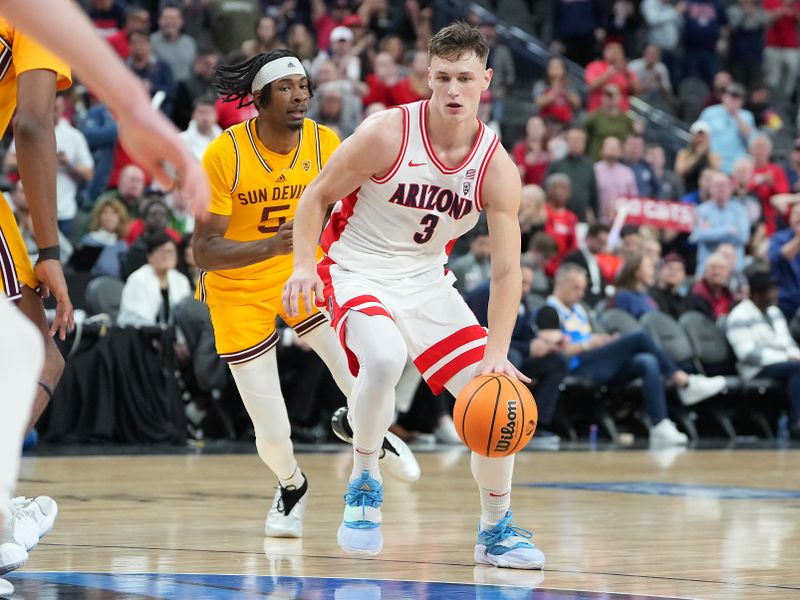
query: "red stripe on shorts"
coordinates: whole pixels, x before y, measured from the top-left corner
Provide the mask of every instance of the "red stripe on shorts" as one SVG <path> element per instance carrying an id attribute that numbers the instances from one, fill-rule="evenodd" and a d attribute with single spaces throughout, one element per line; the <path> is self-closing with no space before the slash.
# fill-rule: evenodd
<path id="1" fill-rule="evenodd" d="M 421 353 L 413 362 L 420 373 L 424 373 L 442 359 L 455 350 L 464 345 L 479 339 L 487 337 L 487 333 L 485 329 L 479 325 L 473 325 L 462 329 L 441 340 Z"/>
<path id="2" fill-rule="evenodd" d="M 464 369 L 470 366 L 478 363 L 483 359 L 485 351 L 485 344 L 466 351 L 450 361 L 429 377 L 426 381 L 434 394 L 439 394 L 445 389 L 445 385 L 451 378 Z"/>

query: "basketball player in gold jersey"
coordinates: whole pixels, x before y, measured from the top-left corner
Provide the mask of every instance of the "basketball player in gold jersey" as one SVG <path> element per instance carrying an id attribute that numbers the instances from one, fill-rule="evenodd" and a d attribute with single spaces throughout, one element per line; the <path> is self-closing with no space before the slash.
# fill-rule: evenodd
<path id="1" fill-rule="evenodd" d="M 22 411 L 0 411 L 0 420 L 12 423 L 13 431 L 5 431 L 6 425 L 0 426 L 0 438 L 17 440 L 19 429 L 17 421 L 20 417 L 32 427 L 46 406 L 63 371 L 64 361 L 52 338 L 56 332 L 64 339 L 73 319 L 71 305 L 63 272 L 60 264 L 56 215 L 56 144 L 52 118 L 56 90 L 70 87 L 71 75 L 68 66 L 17 29 L 6 18 L 0 17 L 0 135 L 5 132 L 16 110 L 13 128 L 19 160 L 18 167 L 30 206 L 39 258 L 33 267 L 8 202 L 0 201 L 0 302 L 12 301 L 38 330 L 44 342 L 44 361 L 38 374 L 38 391 L 31 411 L 30 398 L 8 398 L 12 402 L 26 405 Z M 7 526 L 0 540 L 0 574 L 20 566 L 29 558 L 27 553 L 54 524 L 58 505 L 46 495 L 32 500 L 21 498 L 11 501 L 12 489 L 0 489 L 0 515 Z M 48 325 L 41 297 L 51 294 L 57 299 L 57 314 L 52 326 Z M 1 336 L 14 335 L 8 331 L 0 331 Z"/>
<path id="2" fill-rule="evenodd" d="M 308 484 L 295 459 L 286 408 L 280 389 L 275 348 L 278 342 L 277 315 L 324 360 L 341 390 L 349 397 L 354 383 L 344 352 L 322 313 L 315 307 L 290 319 L 283 310 L 281 299 L 282 287 L 292 271 L 292 219 L 302 192 L 320 171 L 340 142 L 334 132 L 305 117 L 313 90 L 298 56 L 287 50 L 274 50 L 233 66 L 218 67 L 216 87 L 225 100 L 248 104 L 250 95 L 259 115 L 228 129 L 209 145 L 202 161 L 212 189 L 208 218 L 197 226 L 194 238 L 195 262 L 203 269 L 195 297 L 208 304 L 219 354 L 228 363 L 241 396 L 254 425 L 259 456 L 280 481 L 265 523 L 266 536 L 301 537 Z M 384 442 L 384 465 L 398 477 L 411 481 L 419 477 L 419 465 L 403 442 L 390 434 Z"/>

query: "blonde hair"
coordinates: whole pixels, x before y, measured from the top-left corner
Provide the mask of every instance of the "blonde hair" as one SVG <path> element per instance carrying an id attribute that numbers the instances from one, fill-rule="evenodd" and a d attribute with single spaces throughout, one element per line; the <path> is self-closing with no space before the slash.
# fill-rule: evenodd
<path id="1" fill-rule="evenodd" d="M 111 207 L 117 213 L 119 220 L 116 230 L 113 232 L 120 238 L 124 238 L 129 218 L 128 212 L 124 205 L 117 199 L 110 198 L 97 202 L 91 212 L 89 223 L 89 231 L 96 231 L 100 229 L 100 216 L 102 212 L 106 207 Z"/>

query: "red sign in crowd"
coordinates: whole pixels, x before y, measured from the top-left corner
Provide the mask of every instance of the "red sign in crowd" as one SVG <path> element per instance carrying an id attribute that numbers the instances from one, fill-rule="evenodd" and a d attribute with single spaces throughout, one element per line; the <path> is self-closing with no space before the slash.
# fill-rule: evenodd
<path id="1" fill-rule="evenodd" d="M 671 229 L 686 233 L 691 232 L 695 218 L 695 206 L 693 205 L 679 202 L 648 198 L 630 197 L 619 197 L 614 204 L 614 213 L 619 214 L 623 209 L 625 213 L 625 224 L 650 226 L 662 229 Z"/>

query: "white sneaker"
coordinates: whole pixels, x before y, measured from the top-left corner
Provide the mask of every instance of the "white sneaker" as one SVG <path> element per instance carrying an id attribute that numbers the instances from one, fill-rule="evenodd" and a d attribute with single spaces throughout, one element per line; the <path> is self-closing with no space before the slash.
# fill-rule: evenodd
<path id="1" fill-rule="evenodd" d="M 266 536 L 273 537 L 298 538 L 302 537 L 303 531 L 303 521 L 308 499 L 308 482 L 304 475 L 304 482 L 299 490 L 283 488 L 279 485 L 276 491 L 272 505 L 267 515 L 264 530 Z M 285 495 L 294 493 L 299 492 L 303 494 L 290 509 L 287 515 L 285 511 Z"/>
<path id="2" fill-rule="evenodd" d="M 345 552 L 373 556 L 379 554 L 383 547 L 383 538 L 381 530 L 382 516 L 380 507 L 383 501 L 383 491 L 382 484 L 370 476 L 368 471 L 364 470 L 359 478 L 349 482 L 347 492 L 345 496 L 345 505 L 342 523 L 337 532 L 337 541 L 339 545 Z"/>
<path id="3" fill-rule="evenodd" d="M 0 579 L 0 597 L 4 597 L 11 596 L 14 592 L 14 588 L 12 584 L 4 579 Z"/>
<path id="4" fill-rule="evenodd" d="M 688 444 L 688 437 L 677 429 L 674 423 L 670 420 L 666 418 L 650 429 L 650 444 L 658 447 L 669 446 L 684 445 Z"/>
<path id="5" fill-rule="evenodd" d="M 441 420 L 434 432 L 437 443 L 448 445 L 460 445 L 462 443 L 456 431 L 453 420 L 449 416 L 445 416 Z"/>
<path id="6" fill-rule="evenodd" d="M 380 469 L 403 481 L 410 482 L 416 481 L 420 478 L 421 470 L 417 461 L 413 453 L 407 445 L 397 436 L 390 432 L 386 432 L 384 439 L 382 449 L 382 455 L 379 459 Z"/>
<path id="7" fill-rule="evenodd" d="M 41 496 L 34 498 L 17 497 L 13 499 L 11 508 L 13 516 L 24 515 L 33 519 L 37 526 L 38 537 L 37 542 L 48 534 L 53 527 L 58 513 L 58 505 L 52 498 L 45 496 Z"/>
<path id="8" fill-rule="evenodd" d="M 690 406 L 712 397 L 718 394 L 724 390 L 726 386 L 726 380 L 724 376 L 708 377 L 700 375 L 688 375 L 688 386 L 678 389 L 678 394 L 681 401 L 685 406 Z"/>
<path id="9" fill-rule="evenodd" d="M 382 454 L 379 459 L 380 470 L 402 481 L 412 482 L 420 479 L 421 471 L 419 465 L 414 455 L 406 444 L 398 436 L 388 431 L 384 438 L 382 446 Z M 348 415 L 348 407 L 344 406 L 335 411 L 331 419 L 332 430 L 337 437 L 347 443 L 352 444 L 353 434 Z"/>
<path id="10" fill-rule="evenodd" d="M 16 542 L 11 536 L 8 527 L 2 536 L 0 536 L 0 576 L 17 569 L 23 566 L 27 561 L 29 556 L 27 551 L 23 545 Z"/>
<path id="11" fill-rule="evenodd" d="M 39 527 L 34 517 L 27 511 L 21 511 L 12 502 L 9 506 L 11 514 L 11 520 L 5 531 L 1 540 L 7 543 L 14 543 L 18 544 L 29 551 L 35 547 L 39 541 Z"/>

